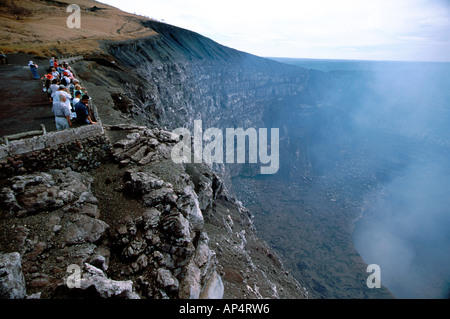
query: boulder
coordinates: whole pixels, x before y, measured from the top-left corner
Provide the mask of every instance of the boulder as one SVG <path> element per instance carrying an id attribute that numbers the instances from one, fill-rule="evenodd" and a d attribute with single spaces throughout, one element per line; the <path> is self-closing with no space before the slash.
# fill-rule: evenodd
<path id="1" fill-rule="evenodd" d="M 14 252 L 12 253 L 0 253 L 0 299 L 22 299 L 26 297 L 26 289 L 24 277 L 22 271 L 21 261 L 21 257 L 19 253 Z"/>
<path id="2" fill-rule="evenodd" d="M 100 213 L 98 209 L 98 206 L 93 204 L 88 203 L 81 208 L 81 213 L 97 219 L 100 217 Z"/>
<path id="3" fill-rule="evenodd" d="M 160 221 L 161 212 L 154 208 L 149 208 L 143 213 L 142 218 L 144 225 L 144 230 L 146 230 L 150 228 L 156 228 L 158 225 Z"/>
<path id="4" fill-rule="evenodd" d="M 222 299 L 223 297 L 224 290 L 224 286 L 221 278 L 217 273 L 215 270 L 212 275 L 207 282 L 204 287 L 201 294 L 200 298 L 203 299 Z"/>
<path id="5" fill-rule="evenodd" d="M 143 172 L 127 172 L 125 178 L 127 179 L 126 188 L 129 192 L 137 195 L 141 194 L 145 194 L 155 189 L 157 189 L 163 186 L 164 182 L 156 175 Z"/>
<path id="6" fill-rule="evenodd" d="M 177 201 L 177 206 L 178 208 L 188 220 L 190 223 L 192 231 L 199 231 L 203 229 L 204 221 L 203 215 L 200 209 L 197 195 L 193 189 L 189 185 L 183 189 L 183 192 Z"/>
<path id="7" fill-rule="evenodd" d="M 142 199 L 145 206 L 150 207 L 157 206 L 155 205 L 167 203 L 168 204 L 175 204 L 177 199 L 177 196 L 172 188 L 168 188 L 165 187 L 158 189 L 152 191 L 147 194 L 144 195 Z"/>
<path id="8" fill-rule="evenodd" d="M 43 184 L 48 187 L 52 187 L 55 183 L 53 179 L 52 175 L 51 175 L 47 173 L 36 173 L 38 174 L 22 175 L 14 176 L 11 180 L 12 185 L 11 188 L 17 193 L 22 193 L 28 185 L 29 186 Z"/>
<path id="9" fill-rule="evenodd" d="M 54 210 L 75 202 L 80 199 L 81 195 L 92 197 L 86 183 L 90 182 L 86 176 L 82 174 L 74 172 L 68 169 L 62 170 L 55 170 L 50 174 L 41 172 L 27 175 L 21 175 L 13 177 L 9 180 L 11 186 L 3 188 L 0 195 L 3 203 L 3 208 L 10 212 L 15 212 L 18 217 Z"/>
<path id="10" fill-rule="evenodd" d="M 80 290 L 86 290 L 93 287 L 100 297 L 105 298 L 114 298 L 137 299 L 141 299 L 133 290 L 133 284 L 131 280 L 123 281 L 117 281 L 107 278 L 102 270 L 91 265 L 85 262 L 83 275 L 80 281 Z"/>
<path id="11" fill-rule="evenodd" d="M 174 277 L 170 271 L 166 269 L 160 268 L 157 272 L 157 282 L 159 286 L 165 290 L 170 293 L 177 292 L 179 288 L 179 281 Z"/>
<path id="12" fill-rule="evenodd" d="M 201 271 L 195 264 L 191 263 L 188 266 L 182 282 L 180 285 L 179 296 L 180 299 L 199 299 L 201 290 L 201 283 L 200 285 L 201 277 Z"/>
<path id="13" fill-rule="evenodd" d="M 109 265 L 110 251 L 108 247 L 102 246 L 101 247 L 97 247 L 90 258 L 89 263 L 90 264 L 104 271 L 108 269 Z"/>
<path id="14" fill-rule="evenodd" d="M 71 222 L 65 228 L 62 232 L 63 243 L 71 245 L 71 244 L 94 243 L 98 241 L 104 234 L 109 227 L 106 223 L 98 219 L 93 218 L 83 214 L 74 214 Z"/>
<path id="15" fill-rule="evenodd" d="M 189 221 L 180 213 L 173 210 L 170 213 L 162 215 L 161 226 L 165 230 L 168 237 L 174 237 L 177 239 L 181 239 L 185 242 L 190 242 L 190 238 Z"/>
<path id="16" fill-rule="evenodd" d="M 54 210 L 63 206 L 64 206 L 64 199 L 58 195 L 63 195 L 66 200 L 70 197 L 74 198 L 73 197 L 73 193 L 71 197 L 67 192 L 58 191 L 58 188 L 53 186 L 48 188 L 46 185 L 41 184 L 37 185 L 27 186 L 22 194 L 16 195 L 16 197 L 20 203 L 23 209 L 18 216 L 23 216 L 44 211 Z"/>
<path id="17" fill-rule="evenodd" d="M 14 213 L 22 209 L 22 208 L 18 203 L 16 198 L 15 193 L 12 189 L 6 187 L 1 190 L 0 195 L 0 208 L 4 209 L 5 211 Z M 13 216 L 13 214 L 10 215 Z"/>
<path id="18" fill-rule="evenodd" d="M 205 242 L 200 242 L 196 250 L 194 260 L 196 264 L 200 267 L 204 266 L 210 260 L 213 253 Z"/>

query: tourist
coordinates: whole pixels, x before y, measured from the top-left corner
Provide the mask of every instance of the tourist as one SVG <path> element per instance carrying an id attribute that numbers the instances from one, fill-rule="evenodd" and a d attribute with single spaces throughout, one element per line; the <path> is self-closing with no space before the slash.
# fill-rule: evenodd
<path id="1" fill-rule="evenodd" d="M 53 79 L 49 88 L 50 93 L 49 91 L 51 97 L 53 98 L 53 96 L 52 95 L 59 90 L 59 89 L 58 79 L 57 78 L 53 78 Z"/>
<path id="2" fill-rule="evenodd" d="M 37 68 L 38 70 L 38 65 L 32 61 L 29 61 L 29 63 L 30 69 L 34 79 L 40 79 L 40 77 Z"/>
<path id="3" fill-rule="evenodd" d="M 75 107 L 78 102 L 80 102 L 82 94 L 81 91 L 76 91 L 74 97 L 74 99 L 72 101 L 72 110 L 75 111 Z"/>
<path id="4" fill-rule="evenodd" d="M 84 94 L 79 102 L 75 105 L 75 109 L 77 120 L 78 123 L 82 125 L 89 124 L 97 124 L 97 122 L 93 121 L 91 118 L 90 113 L 89 115 L 88 105 L 90 98 L 88 95 Z"/>
<path id="5" fill-rule="evenodd" d="M 0 58 L 1 64 L 9 64 L 7 56 L 1 51 L 0 52 Z"/>
<path id="6" fill-rule="evenodd" d="M 75 84 L 74 88 L 73 88 L 75 93 L 77 92 L 81 92 L 83 94 L 82 88 L 81 85 L 77 84 Z"/>
<path id="7" fill-rule="evenodd" d="M 61 83 L 62 84 L 66 86 L 70 86 L 69 85 L 71 82 L 70 78 L 67 76 L 69 75 L 68 72 L 64 71 L 62 76 Z"/>
<path id="8" fill-rule="evenodd" d="M 69 67 L 68 66 L 66 70 L 69 74 L 69 78 L 73 81 L 75 79 L 74 74 L 70 66 Z"/>
<path id="9" fill-rule="evenodd" d="M 57 65 L 59 66 L 55 69 L 60 73 L 60 77 L 62 80 L 64 70 L 61 65 Z"/>
<path id="10" fill-rule="evenodd" d="M 67 108 L 66 101 L 67 99 L 65 94 L 64 93 L 60 93 L 58 97 L 58 101 L 55 105 L 54 103 L 53 112 L 55 116 L 55 120 L 56 128 L 58 131 L 67 129 L 72 126 L 71 120 L 70 117 L 71 113 L 69 109 Z"/>
<path id="11" fill-rule="evenodd" d="M 59 73 L 56 69 L 56 68 L 53 67 L 51 70 L 51 73 L 53 77 L 58 79 L 60 78 L 60 74 Z"/>
<path id="12" fill-rule="evenodd" d="M 79 80 L 78 79 L 74 79 L 73 78 L 72 83 L 70 83 L 68 87 L 69 89 L 69 93 L 73 96 L 75 96 L 75 86 L 79 84 Z"/>
<path id="13" fill-rule="evenodd" d="M 67 87 L 63 85 L 60 85 L 59 90 L 66 96 L 66 100 L 65 103 L 68 109 L 70 110 L 71 108 L 71 103 L 72 97 Z"/>
<path id="14" fill-rule="evenodd" d="M 70 102 L 70 101 L 72 98 L 67 89 L 64 85 L 59 85 L 58 91 L 52 94 L 53 104 L 53 108 L 55 108 L 55 106 L 59 101 L 60 96 L 63 95 L 65 96 L 65 100 L 64 103 L 70 112 L 71 107 Z"/>
<path id="15" fill-rule="evenodd" d="M 52 111 L 55 115 L 55 120 L 57 123 L 58 130 L 72 126 L 72 122 L 75 118 L 80 125 L 88 124 L 97 124 L 93 117 L 92 112 L 89 106 L 90 97 L 87 94 L 86 88 L 82 87 L 79 80 L 75 78 L 70 66 L 64 61 L 62 65 L 58 65 L 57 60 L 53 56 L 52 58 L 53 64 L 51 70 L 50 68 L 51 73 L 45 75 L 42 79 L 47 81 L 51 81 L 50 85 L 47 89 L 47 94 L 51 95 L 52 107 Z M 69 112 L 60 112 L 63 105 Z M 58 72 L 57 68 L 63 71 L 62 72 Z M 68 85 L 64 85 L 66 82 Z"/>
<path id="16" fill-rule="evenodd" d="M 45 87 L 48 89 L 51 83 L 52 83 L 53 77 L 50 73 L 49 73 L 45 74 L 45 75 L 41 77 L 41 81 L 42 79 L 45 83 Z"/>
<path id="17" fill-rule="evenodd" d="M 52 101 L 51 96 L 51 91 L 50 87 L 53 79 L 53 76 L 50 74 L 45 74 L 41 79 L 45 81 L 44 88 L 44 92 L 46 92 L 48 97 L 49 101 Z"/>
<path id="18" fill-rule="evenodd" d="M 48 73 L 46 74 L 40 79 L 45 81 L 47 80 L 52 81 L 54 77 L 53 76 L 51 73 Z"/>
<path id="19" fill-rule="evenodd" d="M 85 87 L 82 87 L 78 84 L 74 86 L 74 92 L 76 93 L 78 91 L 82 93 L 82 95 L 85 94 L 87 95 L 87 89 L 86 91 Z"/>

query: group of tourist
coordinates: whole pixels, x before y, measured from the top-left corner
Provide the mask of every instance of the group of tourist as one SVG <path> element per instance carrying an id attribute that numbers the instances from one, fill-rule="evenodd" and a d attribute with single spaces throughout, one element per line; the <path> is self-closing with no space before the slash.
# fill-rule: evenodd
<path id="1" fill-rule="evenodd" d="M 56 130 L 62 130 L 67 129 L 72 126 L 74 120 L 80 125 L 89 124 L 98 124 L 93 119 L 92 113 L 89 104 L 90 99 L 85 88 L 81 86 L 79 80 L 75 78 L 74 74 L 70 66 L 65 62 L 59 63 L 57 59 L 53 57 L 50 60 L 50 64 L 48 69 L 48 73 L 41 78 L 44 82 L 44 91 L 47 95 L 49 100 L 52 104 L 52 111 L 55 116 Z M 37 65 L 31 60 L 29 64 L 34 78 L 33 69 L 37 69 Z"/>

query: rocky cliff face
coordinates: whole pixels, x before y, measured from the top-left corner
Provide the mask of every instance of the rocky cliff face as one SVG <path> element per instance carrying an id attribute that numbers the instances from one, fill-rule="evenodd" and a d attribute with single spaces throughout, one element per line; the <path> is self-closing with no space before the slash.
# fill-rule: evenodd
<path id="1" fill-rule="evenodd" d="M 160 36 L 139 41 L 111 45 L 108 50 L 122 65 L 140 76 L 137 82 L 126 82 L 120 94 L 121 98 L 128 101 L 125 114 L 144 123 L 156 123 L 168 129 L 187 127 L 192 130 L 194 120 L 202 120 L 204 128 L 266 128 L 275 127 L 280 129 L 280 168 L 276 175 L 247 179 L 259 175 L 259 166 L 250 164 L 215 166 L 225 177 L 226 182 L 258 216 L 257 223 L 267 240 L 285 257 L 298 280 L 305 278 L 315 297 L 338 298 L 377 298 L 392 297 L 385 289 L 369 291 L 365 285 L 366 267 L 352 246 L 351 225 L 361 201 L 361 194 L 352 192 L 367 182 L 365 177 L 377 170 L 364 160 L 369 151 L 366 145 L 355 145 L 352 136 L 354 127 L 350 126 L 348 101 L 355 106 L 370 93 L 370 81 L 366 74 L 342 72 L 325 73 L 282 64 L 224 47 L 202 36 L 186 30 L 155 22 L 148 22 L 148 26 L 157 32 Z M 356 179 L 351 188 L 342 176 L 348 176 L 349 171 Z M 350 149 L 360 149 L 350 162 L 345 154 Z M 333 165 L 340 168 L 340 173 L 324 176 Z M 292 243 L 300 249 L 291 250 Z M 290 235 L 285 238 L 286 226 Z"/>
<path id="2" fill-rule="evenodd" d="M 186 30 L 150 21 L 147 26 L 158 32 L 159 36 L 145 40 L 111 45 L 110 52 L 115 58 L 138 74 L 144 85 L 137 87 L 130 86 L 126 93 L 132 100 L 137 101 L 132 111 L 152 120 L 156 119 L 159 124 L 171 129 L 179 127 L 192 127 L 194 120 L 202 120 L 206 127 L 263 127 L 265 121 L 263 117 L 269 108 L 283 104 L 283 100 L 297 97 L 297 101 L 307 99 L 306 85 L 310 74 L 297 68 L 254 56 L 222 46 L 202 36 Z"/>

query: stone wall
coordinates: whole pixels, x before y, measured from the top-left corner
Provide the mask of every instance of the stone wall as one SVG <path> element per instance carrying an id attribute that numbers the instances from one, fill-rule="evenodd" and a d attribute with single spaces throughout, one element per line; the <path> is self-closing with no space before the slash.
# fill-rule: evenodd
<path id="1" fill-rule="evenodd" d="M 3 178 L 12 176 L 18 174 L 30 173 L 36 171 L 42 171 L 50 169 L 69 167 L 76 171 L 81 171 L 95 168 L 109 157 L 110 144 L 105 135 L 102 125 L 87 125 L 67 130 L 47 133 L 37 136 L 10 141 L 5 144 L 0 145 L 0 176 Z"/>

